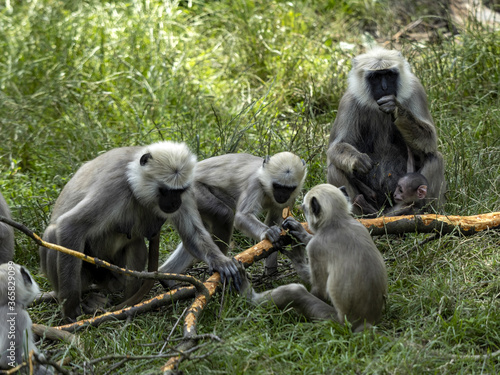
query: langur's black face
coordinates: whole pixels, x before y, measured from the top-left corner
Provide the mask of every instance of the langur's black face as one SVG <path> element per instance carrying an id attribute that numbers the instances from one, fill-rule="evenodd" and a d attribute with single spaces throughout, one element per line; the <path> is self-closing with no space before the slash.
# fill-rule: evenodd
<path id="1" fill-rule="evenodd" d="M 298 186 L 285 186 L 277 183 L 273 183 L 273 196 L 277 203 L 282 204 L 286 202 L 290 197 L 297 187 Z"/>
<path id="2" fill-rule="evenodd" d="M 188 189 L 171 189 L 167 187 L 162 187 L 158 189 L 160 193 L 159 200 L 159 206 L 162 211 L 168 214 L 173 213 L 179 209 L 182 203 L 182 194 Z"/>
<path id="3" fill-rule="evenodd" d="M 385 69 L 371 72 L 367 75 L 367 80 L 370 87 L 371 93 L 375 101 L 376 101 L 385 96 L 389 95 L 393 95 L 397 97 L 397 91 L 399 78 L 399 74 L 397 69 Z"/>

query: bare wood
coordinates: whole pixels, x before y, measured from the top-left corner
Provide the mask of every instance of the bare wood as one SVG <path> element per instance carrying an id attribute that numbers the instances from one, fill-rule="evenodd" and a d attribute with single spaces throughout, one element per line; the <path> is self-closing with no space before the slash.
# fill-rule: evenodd
<path id="1" fill-rule="evenodd" d="M 43 325 L 39 324 L 32 324 L 32 330 L 35 335 L 46 338 L 53 341 L 63 341 L 70 344 L 75 343 L 73 344 L 79 345 L 79 338 L 73 334 L 69 332 L 60 330 L 56 328 Z"/>
<path id="2" fill-rule="evenodd" d="M 453 233 L 455 232 L 464 235 L 471 235 L 481 231 L 500 228 L 500 211 L 491 213 L 468 216 L 436 215 L 437 214 L 415 215 L 389 217 L 381 217 L 373 219 L 358 219 L 363 225 L 369 229 L 372 235 L 411 233 L 411 232 L 426 233 L 437 232 L 443 234 Z"/>
<path id="3" fill-rule="evenodd" d="M 83 253 L 58 245 L 47 242 L 43 240 L 35 233 L 23 225 L 8 218 L 0 215 L 0 221 L 12 226 L 21 231 L 34 240 L 38 245 L 70 255 L 97 266 L 105 268 L 118 273 L 143 279 L 157 280 L 161 279 L 182 281 L 190 283 L 196 288 L 199 293 L 206 294 L 207 290 L 201 281 L 192 276 L 170 273 L 135 271 L 123 268 L 113 265 L 108 262 L 96 257 L 91 257 Z M 156 262 L 156 268 L 158 265 L 157 260 Z"/>
<path id="4" fill-rule="evenodd" d="M 136 305 L 125 308 L 118 311 L 110 312 L 88 319 L 56 327 L 53 329 L 61 330 L 69 332 L 73 332 L 81 328 L 89 326 L 97 326 L 105 322 L 115 320 L 123 320 L 138 314 L 144 313 L 163 306 L 167 306 L 174 302 L 194 297 L 196 293 L 195 287 L 189 286 L 191 287 L 182 287 L 154 297 Z"/>

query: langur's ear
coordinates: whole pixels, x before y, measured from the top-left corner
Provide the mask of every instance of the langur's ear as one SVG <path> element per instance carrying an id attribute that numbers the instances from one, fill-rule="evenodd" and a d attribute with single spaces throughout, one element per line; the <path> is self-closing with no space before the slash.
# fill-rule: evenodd
<path id="1" fill-rule="evenodd" d="M 425 185 L 420 185 L 417 189 L 417 197 L 420 199 L 424 199 L 426 197 L 427 191 L 427 186 Z"/>
<path id="2" fill-rule="evenodd" d="M 321 207 L 316 197 L 312 197 L 310 204 L 311 206 L 311 211 L 317 218 L 321 212 Z"/>
<path id="3" fill-rule="evenodd" d="M 33 284 L 31 277 L 27 270 L 26 270 L 24 266 L 21 266 L 20 268 L 20 272 L 22 276 L 24 284 L 28 285 Z"/>
<path id="4" fill-rule="evenodd" d="M 263 166 L 264 168 L 265 164 L 269 162 L 271 157 L 270 156 L 266 156 L 263 161 Z"/>
<path id="5" fill-rule="evenodd" d="M 305 160 L 303 159 L 301 159 L 303 166 L 307 165 L 306 164 Z"/>
<path id="6" fill-rule="evenodd" d="M 151 154 L 149 153 L 145 153 L 147 154 L 142 155 L 140 159 L 140 165 L 143 166 L 147 164 L 148 160 L 152 158 Z"/>

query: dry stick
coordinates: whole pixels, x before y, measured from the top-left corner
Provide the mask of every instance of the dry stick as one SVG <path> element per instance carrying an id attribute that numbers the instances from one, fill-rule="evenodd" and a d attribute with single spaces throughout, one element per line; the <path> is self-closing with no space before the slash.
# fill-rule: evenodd
<path id="1" fill-rule="evenodd" d="M 148 272 L 136 271 L 121 268 L 95 257 L 91 257 L 77 251 L 71 250 L 59 245 L 52 244 L 43 240 L 36 234 L 23 225 L 3 216 L 0 215 L 0 222 L 4 222 L 19 230 L 35 241 L 38 245 L 70 255 L 97 266 L 109 269 L 115 272 L 148 280 L 167 279 L 187 282 L 193 285 L 195 289 L 187 288 L 183 288 L 167 293 L 135 306 L 120 310 L 114 313 L 109 313 L 90 319 L 59 327 L 53 327 L 57 329 L 63 329 L 70 332 L 82 326 L 99 324 L 103 321 L 114 319 L 123 319 L 136 313 L 165 304 L 170 303 L 181 298 L 188 298 L 194 295 L 196 290 L 197 294 L 208 295 L 208 292 L 203 283 L 197 279 L 189 275 L 185 275 L 169 273 Z"/>
<path id="2" fill-rule="evenodd" d="M 79 337 L 69 332 L 64 331 L 51 327 L 39 324 L 32 324 L 32 330 L 35 335 L 54 341 L 63 341 L 70 344 L 74 342 L 78 345 Z"/>
<path id="3" fill-rule="evenodd" d="M 209 297 L 201 296 L 197 297 L 189 309 L 185 319 L 184 328 L 184 340 L 176 349 L 180 354 L 175 357 L 171 357 L 169 360 L 160 370 L 164 373 L 174 373 L 182 360 L 186 357 L 185 353 L 196 345 L 198 334 L 197 336 L 196 326 L 198 318 L 218 288 L 221 284 L 221 278 L 219 273 L 215 273 L 204 283 L 209 292 Z M 267 240 L 263 240 L 254 246 L 236 255 L 235 259 L 247 266 L 258 260 L 266 257 L 275 251 L 271 242 Z M 287 207 L 283 212 L 283 218 L 290 216 L 290 211 Z M 283 230 L 282 235 L 287 234 Z"/>
<path id="4" fill-rule="evenodd" d="M 73 332 L 83 327 L 92 326 L 98 327 L 97 326 L 105 322 L 113 320 L 123 320 L 129 317 L 132 317 L 138 314 L 150 311 L 160 307 L 167 306 L 174 302 L 194 297 L 196 295 L 196 291 L 194 287 L 190 286 L 191 287 L 182 287 L 154 297 L 148 300 L 133 306 L 128 307 L 118 311 L 106 313 L 92 318 L 53 328 L 69 332 Z"/>
<path id="5" fill-rule="evenodd" d="M 477 232 L 487 230 L 500 228 L 500 212 L 494 212 L 492 213 L 482 214 L 470 216 L 459 216 L 431 214 L 421 215 L 412 215 L 389 217 L 381 217 L 374 219 L 358 219 L 362 224 L 370 230 L 372 236 L 387 234 L 400 234 L 408 232 L 428 233 L 435 232 L 446 234 L 455 232 L 458 230 L 461 235 L 471 235 Z"/>
<path id="6" fill-rule="evenodd" d="M 41 239 L 39 236 L 23 225 L 3 216 L 0 215 L 0 222 L 4 222 L 21 231 L 34 240 L 38 245 L 70 255 L 89 263 L 105 268 L 118 273 L 143 279 L 147 279 L 158 280 L 162 279 L 182 281 L 190 283 L 202 294 L 206 294 L 208 292 L 202 282 L 192 276 L 179 274 L 169 273 L 149 272 L 129 270 L 113 265 L 108 262 L 96 257 L 91 257 L 83 253 L 58 245 L 47 242 Z"/>

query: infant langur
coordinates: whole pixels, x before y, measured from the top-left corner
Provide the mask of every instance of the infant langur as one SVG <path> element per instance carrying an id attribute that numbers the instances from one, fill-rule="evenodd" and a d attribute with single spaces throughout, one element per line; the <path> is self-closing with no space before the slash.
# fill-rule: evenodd
<path id="1" fill-rule="evenodd" d="M 302 206 L 310 229 L 315 235 L 308 234 L 300 223 L 291 217 L 283 221 L 283 228 L 288 230 L 289 234 L 306 246 L 308 261 L 302 246 L 297 246 L 286 253 L 290 258 L 299 276 L 312 287 L 309 293 L 302 284 L 290 284 L 257 294 L 251 287 L 248 280 L 244 277 L 242 291 L 253 303 L 274 303 L 281 309 L 291 306 L 306 317 L 312 319 L 332 319 L 344 325 L 345 319 L 352 324 L 353 331 L 361 331 L 380 321 L 383 311 L 387 294 L 387 273 L 383 258 L 374 243 L 367 229 L 351 216 L 350 205 L 341 190 L 329 184 L 322 184 L 311 189 L 306 195 Z M 245 273 L 240 265 L 240 272 Z"/>
<path id="2" fill-rule="evenodd" d="M 305 162 L 291 152 L 282 152 L 270 157 L 263 158 L 243 153 L 218 156 L 198 162 L 196 166 L 194 188 L 198 208 L 205 226 L 211 234 L 223 254 L 227 253 L 234 227 L 256 241 L 267 239 L 277 246 L 280 238 L 283 209 L 293 205 L 303 186 L 307 170 Z M 163 272 L 183 273 L 196 259 L 184 250 L 182 242 L 175 251 L 159 269 Z M 266 258 L 266 273 L 271 274 L 277 271 L 277 252 Z M 257 216 L 262 212 L 268 212 L 265 221 L 261 222 Z"/>
<path id="3" fill-rule="evenodd" d="M 427 192 L 428 182 L 424 175 L 415 172 L 405 174 L 398 180 L 396 188 L 393 195 L 394 206 L 383 213 L 387 216 L 414 215 L 424 213 L 426 208 L 429 204 L 427 196 Z M 362 195 L 356 197 L 354 204 L 360 208 L 364 215 L 364 217 L 376 217 L 378 212 L 378 211 L 365 200 Z"/>
<path id="4" fill-rule="evenodd" d="M 39 292 L 39 288 L 36 282 L 32 278 L 28 270 L 24 267 L 14 263 L 11 262 L 0 265 L 0 369 L 10 369 L 22 363 L 31 350 L 38 352 L 33 339 L 32 328 L 32 322 L 26 309 L 33 301 Z"/>

